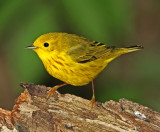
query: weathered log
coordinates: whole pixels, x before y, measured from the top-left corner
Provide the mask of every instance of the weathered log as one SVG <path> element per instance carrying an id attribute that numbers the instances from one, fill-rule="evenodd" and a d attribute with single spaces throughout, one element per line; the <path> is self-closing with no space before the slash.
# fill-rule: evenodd
<path id="1" fill-rule="evenodd" d="M 3 132 L 18 132 L 16 131 L 23 132 L 160 132 L 160 113 L 154 111 L 149 108 L 133 102 L 126 99 L 120 99 L 119 102 L 112 101 L 112 100 L 104 103 L 96 102 L 96 106 L 92 110 L 89 104 L 89 100 L 83 99 L 83 98 L 68 94 L 61 94 L 57 91 L 53 96 L 48 99 L 46 98 L 47 92 L 50 88 L 48 87 L 38 85 L 21 83 L 21 87 L 25 88 L 25 90 L 17 99 L 12 111 L 8 111 L 6 110 L 0 109 L 0 130 Z"/>

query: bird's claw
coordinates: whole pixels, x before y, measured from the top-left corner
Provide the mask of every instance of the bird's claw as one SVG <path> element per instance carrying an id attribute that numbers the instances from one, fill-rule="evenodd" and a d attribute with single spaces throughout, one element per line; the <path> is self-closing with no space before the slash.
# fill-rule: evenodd
<path id="1" fill-rule="evenodd" d="M 95 96 L 93 94 L 91 101 L 90 99 L 91 110 L 93 110 L 93 109 L 95 105 Z"/>
<path id="2" fill-rule="evenodd" d="M 48 91 L 47 99 L 49 99 L 55 92 L 57 90 L 57 86 L 55 86 Z"/>

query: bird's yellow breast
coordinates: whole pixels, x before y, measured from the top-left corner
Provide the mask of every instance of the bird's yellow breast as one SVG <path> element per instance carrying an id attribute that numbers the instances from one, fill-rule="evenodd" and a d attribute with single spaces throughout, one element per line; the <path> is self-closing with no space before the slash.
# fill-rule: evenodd
<path id="1" fill-rule="evenodd" d="M 81 63 L 83 64 L 73 61 L 68 55 L 64 53 L 58 53 L 54 52 L 54 54 L 48 55 L 44 55 L 43 53 L 43 57 L 40 56 L 41 59 L 45 67 L 49 74 L 58 79 L 72 85 L 79 86 L 87 84 L 95 78 L 100 71 L 102 71 L 107 64 L 106 61 L 102 61 L 102 59 L 98 59 L 95 61 L 90 62 L 86 63 Z"/>

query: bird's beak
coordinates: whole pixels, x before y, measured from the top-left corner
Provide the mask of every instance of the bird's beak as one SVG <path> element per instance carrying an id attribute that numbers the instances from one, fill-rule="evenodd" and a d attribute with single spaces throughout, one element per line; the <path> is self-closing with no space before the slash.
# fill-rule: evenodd
<path id="1" fill-rule="evenodd" d="M 33 45 L 30 46 L 23 48 L 26 49 L 36 49 L 38 48 Z"/>

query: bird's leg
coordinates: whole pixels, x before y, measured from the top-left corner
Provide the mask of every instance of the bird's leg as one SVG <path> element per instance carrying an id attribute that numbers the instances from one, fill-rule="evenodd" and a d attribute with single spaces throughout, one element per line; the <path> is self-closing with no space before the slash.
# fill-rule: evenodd
<path id="1" fill-rule="evenodd" d="M 58 88 L 62 87 L 63 86 L 68 85 L 65 83 L 63 84 L 57 85 L 50 89 L 48 92 L 47 98 L 51 98 L 49 97 L 52 96 Z"/>
<path id="2" fill-rule="evenodd" d="M 95 97 L 94 86 L 93 79 L 92 81 L 92 90 L 93 94 L 91 99 L 90 102 L 91 106 L 91 110 L 92 110 L 95 104 Z"/>

